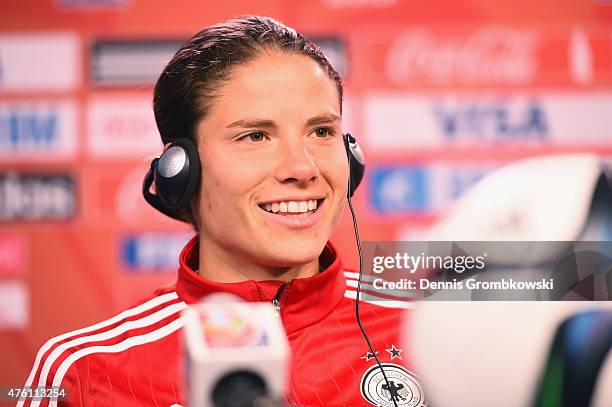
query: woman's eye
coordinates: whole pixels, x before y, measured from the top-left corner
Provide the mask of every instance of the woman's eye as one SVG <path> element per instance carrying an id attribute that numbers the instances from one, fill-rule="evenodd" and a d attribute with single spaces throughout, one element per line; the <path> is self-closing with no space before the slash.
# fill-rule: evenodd
<path id="1" fill-rule="evenodd" d="M 243 138 L 253 142 L 259 142 L 264 141 L 265 137 L 265 135 L 261 132 L 255 132 L 245 135 Z"/>
<path id="2" fill-rule="evenodd" d="M 328 128 L 317 128 L 315 131 L 316 136 L 321 138 L 328 137 L 332 135 L 332 131 Z"/>

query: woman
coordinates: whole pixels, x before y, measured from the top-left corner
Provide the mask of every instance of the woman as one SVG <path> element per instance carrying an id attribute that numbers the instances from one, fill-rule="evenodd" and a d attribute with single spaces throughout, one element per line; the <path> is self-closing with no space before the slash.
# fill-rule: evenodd
<path id="1" fill-rule="evenodd" d="M 167 406 L 184 403 L 180 359 L 180 310 L 214 292 L 230 292 L 248 301 L 273 301 L 277 306 L 291 346 L 291 368 L 286 387 L 287 404 L 305 406 L 424 405 L 424 398 L 413 374 L 407 369 L 398 337 L 400 310 L 362 303 L 360 316 L 389 380 L 384 380 L 355 320 L 355 301 L 346 290 L 346 275 L 354 279 L 354 273 L 345 271 L 336 250 L 328 243 L 344 207 L 349 169 L 341 125 L 342 85 L 338 74 L 315 44 L 272 18 L 245 17 L 212 26 L 197 34 L 180 49 L 161 74 L 154 92 L 154 110 L 158 127 L 167 152 L 181 139 L 190 139 L 196 147 L 188 163 L 201 169 L 201 182 L 185 181 L 196 188 L 194 196 L 177 206 L 172 197 L 150 199 L 163 213 L 192 222 L 198 234 L 182 251 L 177 285 L 158 291 L 153 298 L 105 322 L 52 339 L 41 348 L 27 384 L 44 386 L 59 385 L 69 390 L 65 405 L 154 405 Z M 170 166 L 156 175 L 173 170 Z"/>

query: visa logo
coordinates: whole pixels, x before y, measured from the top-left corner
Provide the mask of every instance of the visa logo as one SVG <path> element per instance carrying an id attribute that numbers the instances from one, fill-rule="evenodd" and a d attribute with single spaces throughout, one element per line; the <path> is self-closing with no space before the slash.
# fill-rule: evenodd
<path id="1" fill-rule="evenodd" d="M 13 150 L 25 150 L 47 148 L 52 146 L 59 140 L 58 127 L 59 122 L 57 113 L 51 111 L 44 115 L 37 112 L 13 111 L 0 111 L 0 149 Z"/>
<path id="2" fill-rule="evenodd" d="M 544 109 L 539 103 L 533 102 L 522 105 L 510 104 L 506 102 L 486 103 L 458 104 L 454 106 L 438 104 L 433 107 L 433 114 L 445 140 L 450 141 L 457 141 L 461 139 L 501 142 L 508 141 L 527 141 L 531 140 L 542 141 L 547 139 L 549 135 L 549 127 Z"/>

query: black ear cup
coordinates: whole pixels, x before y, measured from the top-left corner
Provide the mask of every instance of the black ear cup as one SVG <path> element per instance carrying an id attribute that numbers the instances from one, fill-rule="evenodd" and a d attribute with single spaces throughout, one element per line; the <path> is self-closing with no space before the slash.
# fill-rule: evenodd
<path id="1" fill-rule="evenodd" d="M 147 202 L 163 213 L 176 219 L 186 221 L 184 212 L 189 209 L 189 205 L 199 186 L 201 174 L 201 167 L 197 148 L 191 140 L 186 138 L 181 138 L 173 142 L 160 157 L 153 160 L 150 169 L 145 178 L 143 185 L 143 195 Z M 156 195 L 152 194 L 149 190 L 153 182 L 155 183 Z"/>
<path id="2" fill-rule="evenodd" d="M 201 168 L 197 149 L 194 143 L 190 139 L 182 138 L 173 142 L 160 157 L 155 169 L 155 183 L 157 193 L 166 207 L 172 211 L 179 211 L 188 207 L 199 185 Z"/>
<path id="3" fill-rule="evenodd" d="M 349 183 L 348 196 L 352 197 L 363 178 L 365 170 L 365 158 L 361 149 L 358 144 L 356 139 L 352 135 L 348 133 L 344 135 L 344 141 L 350 168 Z"/>

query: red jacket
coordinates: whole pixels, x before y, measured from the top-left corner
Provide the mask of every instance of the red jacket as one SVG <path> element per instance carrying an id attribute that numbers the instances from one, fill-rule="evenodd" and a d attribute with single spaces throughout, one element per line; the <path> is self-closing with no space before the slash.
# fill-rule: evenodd
<path id="1" fill-rule="evenodd" d="M 181 252 L 177 283 L 171 287 L 157 291 L 154 297 L 104 322 L 50 339 L 40 348 L 26 385 L 61 386 L 67 390 L 67 397 L 57 405 L 70 406 L 160 406 L 185 405 L 182 389 L 182 344 L 180 333 L 183 322 L 179 311 L 208 294 L 221 291 L 233 293 L 247 301 L 271 301 L 279 294 L 281 316 L 291 348 L 291 366 L 286 391 L 287 404 L 303 406 L 394 406 L 389 397 L 395 396 L 398 406 L 425 406 L 422 390 L 410 368 L 410 362 L 402 348 L 399 336 L 403 311 L 390 302 L 360 302 L 361 320 L 380 359 L 392 387 L 386 385 L 355 320 L 355 302 L 357 273 L 344 270 L 334 248 L 328 244 L 321 258 L 328 266 L 320 273 L 312 277 L 288 282 L 276 281 L 221 283 L 207 281 L 194 272 L 198 264 L 198 238 L 193 238 Z M 36 401 L 27 400 L 23 405 L 38 405 Z"/>

